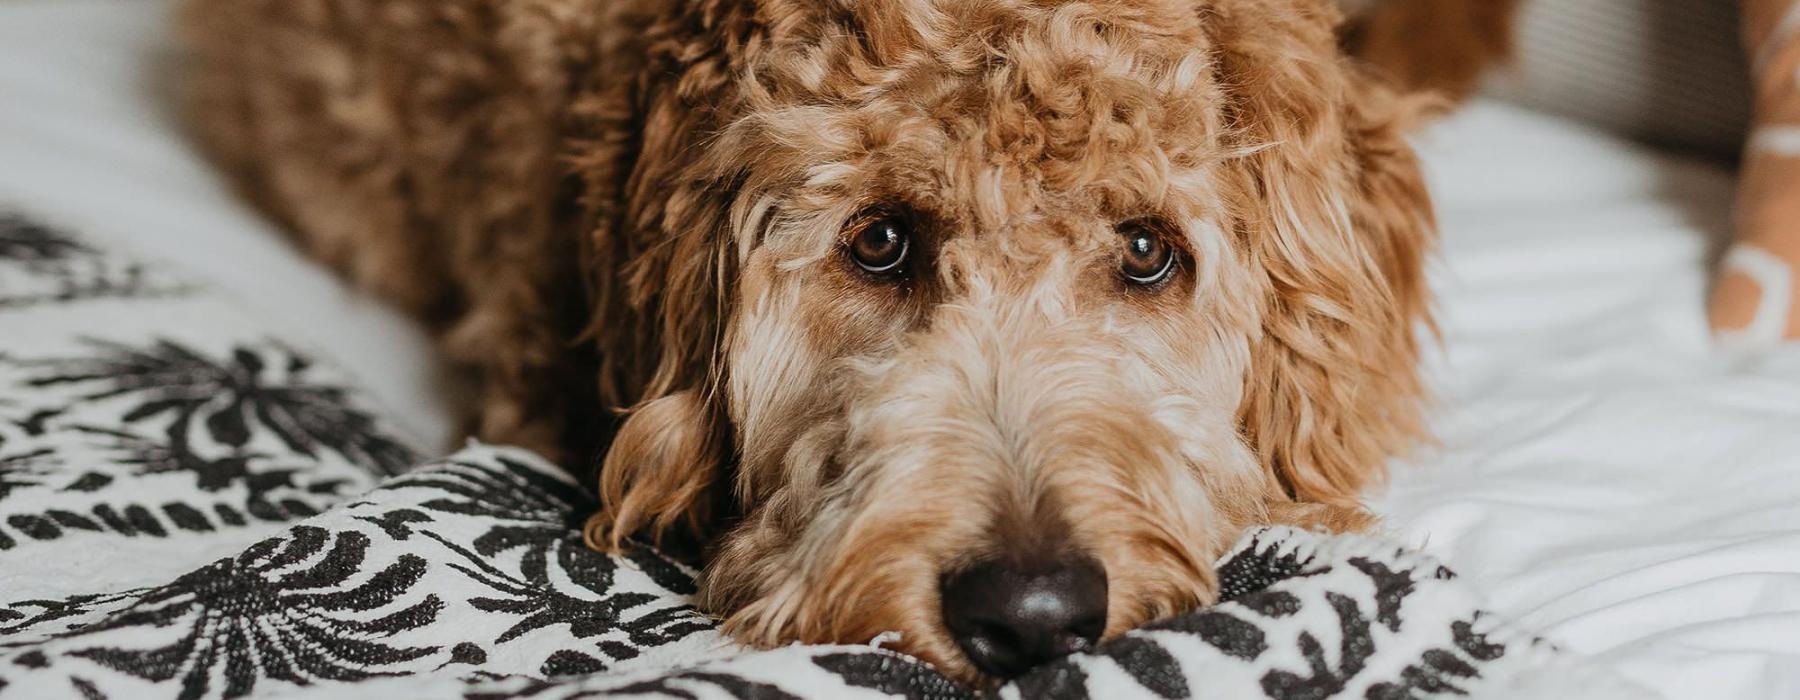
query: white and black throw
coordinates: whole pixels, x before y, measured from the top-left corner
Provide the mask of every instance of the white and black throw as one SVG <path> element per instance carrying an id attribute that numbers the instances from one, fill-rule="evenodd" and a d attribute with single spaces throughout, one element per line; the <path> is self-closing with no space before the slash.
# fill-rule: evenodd
<path id="1" fill-rule="evenodd" d="M 927 665 L 872 644 L 749 650 L 732 645 L 692 603 L 695 571 L 644 546 L 616 558 L 586 550 L 578 534 L 591 497 L 561 471 L 525 451 L 477 444 L 416 469 L 418 447 L 398 435 L 337 370 L 266 334 L 217 295 L 16 215 L 0 215 L 0 697 L 159 698 L 314 697 L 667 698 L 1188 698 L 1644 697 L 1611 674 L 1483 611 L 1473 589 L 1428 557 L 1373 538 L 1328 536 L 1282 528 L 1254 530 L 1220 563 L 1221 603 L 1150 625 L 985 693 L 958 687 Z"/>

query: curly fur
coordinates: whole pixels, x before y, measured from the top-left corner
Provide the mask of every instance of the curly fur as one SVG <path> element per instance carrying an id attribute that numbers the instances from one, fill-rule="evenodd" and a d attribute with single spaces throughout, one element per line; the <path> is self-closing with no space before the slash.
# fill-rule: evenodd
<path id="1" fill-rule="evenodd" d="M 937 613 L 939 577 L 980 557 L 1075 548 L 1101 560 L 1109 577 L 1108 635 L 1214 599 L 1213 560 L 1246 525 L 1276 521 L 1349 530 L 1368 525 L 1356 495 L 1421 433 L 1416 328 L 1428 321 L 1420 262 L 1432 239 L 1431 212 L 1414 158 L 1400 134 L 1413 110 L 1339 55 L 1336 6 L 1325 0 L 758 0 L 189 0 L 182 20 L 192 41 L 195 131 L 251 197 L 291 225 L 304 247 L 354 279 L 442 325 L 445 348 L 483 380 L 473 432 L 571 457 L 602 454 L 590 542 L 613 549 L 637 532 L 709 542 L 702 601 L 748 643 L 862 640 L 897 629 L 903 648 L 973 680 Z M 925 263 L 909 284 L 877 284 L 859 275 L 841 251 L 844 223 L 871 204 L 906 207 L 919 220 Z M 1118 222 L 1149 217 L 1170 223 L 1184 265 L 1170 286 L 1154 293 L 1120 285 Z"/>

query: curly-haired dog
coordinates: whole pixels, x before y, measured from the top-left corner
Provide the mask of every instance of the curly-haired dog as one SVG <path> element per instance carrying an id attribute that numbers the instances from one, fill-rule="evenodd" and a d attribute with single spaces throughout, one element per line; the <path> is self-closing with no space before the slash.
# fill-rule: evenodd
<path id="1" fill-rule="evenodd" d="M 1432 237 L 1428 200 L 1400 128 L 1411 110 L 1340 58 L 1329 0 L 632 0 L 190 0 L 184 20 L 197 54 L 192 80 L 198 132 L 254 198 L 292 225 L 307 248 L 361 283 L 442 324 L 446 349 L 481 374 L 477 435 L 567 455 L 604 454 L 590 542 L 616 548 L 631 534 L 690 536 L 708 544 L 701 599 L 735 637 L 754 644 L 864 640 L 898 630 L 901 647 L 966 680 L 1000 676 L 1215 598 L 1213 560 L 1247 525 L 1276 521 L 1342 529 L 1366 526 L 1356 493 L 1420 432 L 1414 327 L 1426 319 L 1420 260 Z"/>

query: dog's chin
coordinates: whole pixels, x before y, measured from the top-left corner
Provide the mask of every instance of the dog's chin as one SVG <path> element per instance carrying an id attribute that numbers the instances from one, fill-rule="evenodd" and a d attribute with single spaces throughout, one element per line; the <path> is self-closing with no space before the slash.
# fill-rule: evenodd
<path id="1" fill-rule="evenodd" d="M 836 634 L 823 629 L 791 628 L 784 632 L 771 632 L 771 621 L 759 618 L 760 611 L 771 608 L 754 605 L 727 618 L 724 624 L 725 632 L 738 641 L 757 648 L 773 648 L 793 643 L 859 645 L 869 645 L 910 657 L 926 664 L 951 681 L 974 689 L 995 689 L 1008 679 L 983 674 L 960 649 L 941 624 L 933 620 L 939 615 L 935 598 L 924 604 L 911 603 L 897 598 L 870 602 L 878 608 L 872 616 L 850 624 L 836 623 Z"/>
<path id="2" fill-rule="evenodd" d="M 758 574 L 788 573 L 766 585 L 762 593 L 725 612 L 723 632 L 742 643 L 757 648 L 773 648 L 795 643 L 818 644 L 873 645 L 923 661 L 950 680 L 973 689 L 992 690 L 1012 679 L 983 672 L 963 651 L 947 629 L 938 582 L 941 565 L 934 558 L 899 547 L 874 542 L 846 545 L 839 555 L 825 558 L 836 563 L 818 583 L 807 583 L 802 568 L 758 567 Z M 1100 643 L 1154 622 L 1190 612 L 1217 600 L 1216 580 L 1210 567 L 1198 571 L 1174 564 L 1174 546 L 1141 533 L 1139 537 L 1123 539 L 1103 558 L 1117 585 L 1108 599 L 1108 622 Z M 717 583 L 744 580 L 745 572 L 714 567 L 703 581 L 703 596 L 715 595 Z M 789 551 L 758 558 L 757 563 L 805 560 L 805 555 Z M 753 541 L 757 537 L 739 532 L 734 539 Z"/>
<path id="3" fill-rule="evenodd" d="M 910 633 L 896 628 L 884 637 L 877 637 L 880 646 L 912 657 L 924 662 L 952 681 L 974 689 L 992 691 L 1014 679 L 985 673 L 976 667 L 940 625 Z M 1130 611 L 1115 624 L 1109 624 L 1109 629 L 1099 642 L 1102 646 L 1109 641 L 1143 626 L 1192 612 L 1216 601 L 1216 593 L 1211 590 L 1171 592 L 1154 600 L 1114 601 L 1113 607 Z M 1061 662 L 1066 659 L 1054 659 L 1024 672 L 1020 677 L 1029 675 L 1045 667 Z M 872 640 L 842 640 L 843 643 L 866 642 Z"/>
<path id="4" fill-rule="evenodd" d="M 890 568 L 832 579 L 824 585 L 810 586 L 792 579 L 771 586 L 769 593 L 749 601 L 726 615 L 721 628 L 729 637 L 755 648 L 772 648 L 794 643 L 819 644 L 871 645 L 917 658 L 954 681 L 977 687 L 995 680 L 983 677 L 950 637 L 942 622 L 935 572 L 906 566 L 898 557 L 889 557 Z M 882 559 L 878 550 L 863 551 L 876 560 Z M 918 569 L 917 576 L 905 576 L 905 572 Z"/>

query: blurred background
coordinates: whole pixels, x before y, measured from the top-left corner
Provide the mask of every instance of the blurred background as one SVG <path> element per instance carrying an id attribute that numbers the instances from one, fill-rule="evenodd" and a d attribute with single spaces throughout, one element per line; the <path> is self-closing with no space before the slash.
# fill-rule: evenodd
<path id="1" fill-rule="evenodd" d="M 1740 37 L 1738 0 L 1521 0 L 1515 28 L 1516 54 L 1512 63 L 1487 75 L 1482 92 L 1525 107 L 1577 119 L 1652 145 L 1733 163 L 1739 156 L 1750 118 L 1749 71 Z"/>

